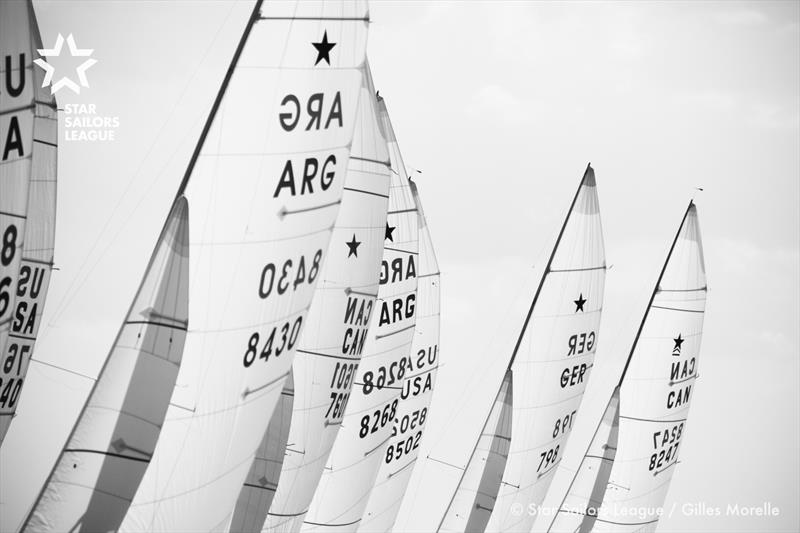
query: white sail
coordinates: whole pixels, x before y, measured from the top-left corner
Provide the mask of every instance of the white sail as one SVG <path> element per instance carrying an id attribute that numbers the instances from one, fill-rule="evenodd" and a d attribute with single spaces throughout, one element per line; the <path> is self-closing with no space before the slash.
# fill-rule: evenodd
<path id="1" fill-rule="evenodd" d="M 185 198 L 179 198 L 175 204 L 134 301 L 79 417 L 23 527 L 22 531 L 115 531 L 119 526 L 143 476 L 156 444 L 176 379 L 185 341 L 188 314 L 187 297 L 189 282 L 188 216 Z"/>
<path id="2" fill-rule="evenodd" d="M 36 50 L 43 47 L 31 1 L 0 2 L 0 442 L 1 444 L 16 410 L 41 320 L 53 259 L 56 188 L 57 143 L 58 129 L 55 97 L 42 87 L 43 70 L 33 67 Z"/>
<path id="3" fill-rule="evenodd" d="M 374 312 L 353 388 L 339 433 L 301 531 L 353 531 L 357 528 L 376 478 L 392 429 L 392 423 L 396 417 L 407 361 L 414 335 L 417 281 L 418 219 L 415 205 L 397 143 L 383 100 L 379 99 L 380 120 L 387 138 L 393 174 L 391 183 L 377 306 Z"/>
<path id="4" fill-rule="evenodd" d="M 189 330 L 178 380 L 154 455 L 120 531 L 217 531 L 227 528 L 238 496 L 284 386 L 328 248 L 340 201 L 356 116 L 364 64 L 368 21 L 366 2 L 307 2 L 256 3 L 186 174 L 185 193 L 190 205 L 190 249 Z"/>
<path id="5" fill-rule="evenodd" d="M 364 81 L 341 207 L 329 249 L 329 254 L 309 312 L 308 320 L 293 364 L 296 394 L 287 450 L 277 490 L 263 530 L 286 533 L 299 531 L 319 481 L 343 419 L 375 307 L 385 232 L 390 179 L 390 161 L 385 139 L 378 122 L 375 94 L 369 74 Z"/>
<path id="6" fill-rule="evenodd" d="M 420 444 L 429 414 L 439 361 L 440 303 L 440 272 L 415 182 L 409 182 L 419 214 L 419 248 L 417 277 L 418 283 L 417 293 L 415 333 L 407 363 L 401 398 L 394 421 L 392 437 L 389 441 L 368 503 L 358 530 L 371 533 L 391 531 L 396 519 L 420 450 Z"/>
<path id="7" fill-rule="evenodd" d="M 615 387 L 601 420 L 556 514 L 546 518 L 551 522 L 548 531 L 557 531 L 567 533 L 587 533 L 592 530 L 604 495 L 617 450 L 619 429 L 619 387 Z"/>
<path id="8" fill-rule="evenodd" d="M 698 373 L 698 363 L 707 291 L 703 252 L 696 207 L 690 203 L 647 310 L 620 382 L 619 444 L 602 505 L 598 511 L 593 531 L 655 531 L 678 459 L 679 450 L 684 438 L 689 407 Z"/>
<path id="9" fill-rule="evenodd" d="M 573 200 L 536 293 L 509 365 L 510 375 L 513 382 L 513 402 L 510 446 L 502 479 L 493 480 L 497 487 L 483 491 L 496 494 L 486 531 L 530 531 L 535 517 L 535 507 L 541 504 L 566 446 L 591 370 L 597 345 L 605 279 L 604 247 L 594 171 L 588 166 Z M 452 503 L 447 512 L 463 516 L 476 511 L 472 509 L 453 508 Z M 473 486 L 466 491 L 479 490 Z"/>
<path id="10" fill-rule="evenodd" d="M 436 531 L 458 533 L 484 531 L 494 505 L 508 456 L 511 435 L 513 391 L 511 370 L 507 370 L 491 409 L 474 449 L 453 496 Z"/>
<path id="11" fill-rule="evenodd" d="M 280 480 L 282 467 L 287 448 L 295 394 L 294 376 L 291 372 L 286 381 L 277 406 L 273 414 L 241 491 L 234 510 L 229 530 L 233 533 L 248 532 L 258 532 L 264 522 Z"/>

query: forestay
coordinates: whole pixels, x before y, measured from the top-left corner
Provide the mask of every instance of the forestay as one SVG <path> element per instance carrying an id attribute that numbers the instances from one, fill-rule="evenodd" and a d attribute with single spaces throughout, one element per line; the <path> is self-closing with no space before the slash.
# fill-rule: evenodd
<path id="1" fill-rule="evenodd" d="M 415 333 L 407 363 L 400 400 L 392 430 L 392 437 L 389 441 L 368 503 L 359 530 L 372 533 L 391 531 L 397 516 L 419 453 L 419 449 L 429 412 L 439 361 L 440 301 L 440 273 L 428 227 L 415 183 L 409 182 L 419 214 L 419 244 Z"/>
<path id="2" fill-rule="evenodd" d="M 285 383 L 280 399 L 262 440 L 236 503 L 229 530 L 233 533 L 258 532 L 263 524 L 280 480 L 282 467 L 286 453 L 295 395 L 294 377 L 291 372 Z"/>
<path id="3" fill-rule="evenodd" d="M 169 411 L 151 463 L 120 530 L 125 531 L 219 531 L 228 526 L 238 496 L 284 386 L 324 260 L 339 207 L 360 92 L 367 33 L 367 5 L 363 2 L 295 2 L 256 4 L 184 179 L 190 208 L 190 250 L 189 328 L 183 361 Z"/>
<path id="4" fill-rule="evenodd" d="M 703 252 L 696 207 L 690 203 L 642 322 L 620 382 L 620 408 L 619 445 L 601 507 L 598 511 L 594 531 L 655 531 L 669 485 L 677 464 L 679 448 L 683 441 L 691 398 L 698 375 L 698 364 L 707 291 Z"/>
<path id="5" fill-rule="evenodd" d="M 342 422 L 375 308 L 386 223 L 390 179 L 389 156 L 385 138 L 378 123 L 375 91 L 367 68 L 359 104 L 359 111 L 340 211 L 325 263 L 293 365 L 295 380 L 295 401 L 287 450 L 277 490 L 263 531 L 298 532 L 301 527 Z"/>
<path id="6" fill-rule="evenodd" d="M 341 428 L 301 531 L 353 531 L 358 527 L 381 464 L 397 413 L 405 372 L 413 370 L 406 367 L 414 335 L 417 284 L 418 218 L 407 175 L 383 100 L 379 98 L 379 118 L 387 138 L 393 174 L 391 182 L 388 211 L 376 309 L 373 313 L 365 346 Z"/>
<path id="7" fill-rule="evenodd" d="M 42 87 L 43 70 L 32 67 L 37 49 L 43 48 L 32 4 L 21 2 L 0 2 L 0 145 L 0 313 L 0 445 L 3 440 L 16 410 L 39 328 L 52 267 L 54 238 L 58 123 L 55 97 Z"/>
<path id="8" fill-rule="evenodd" d="M 176 380 L 185 341 L 188 315 L 187 296 L 189 281 L 188 213 L 185 199 L 179 198 L 175 203 L 133 303 L 73 429 L 23 527 L 23 531 L 117 531 L 150 461 Z"/>
<path id="9" fill-rule="evenodd" d="M 455 508 L 452 502 L 447 512 L 461 517 L 491 513 L 486 531 L 530 531 L 535 517 L 535 509 L 543 500 L 572 428 L 592 366 L 597 345 L 606 269 L 602 231 L 594 171 L 588 165 L 562 227 L 532 303 L 510 361 L 506 378 L 513 382 L 512 422 L 508 456 L 501 479 L 475 475 L 465 476 L 461 483 L 480 479 L 487 485 L 457 488 L 468 493 L 496 494 L 496 501 L 489 497 L 487 507 Z M 481 524 L 480 517 L 466 519 L 470 523 Z M 473 453 L 470 463 L 477 461 L 480 455 Z M 481 468 L 468 463 L 467 470 Z M 469 498 L 459 497 L 458 502 L 469 502 Z M 452 523 L 446 516 L 444 522 Z"/>

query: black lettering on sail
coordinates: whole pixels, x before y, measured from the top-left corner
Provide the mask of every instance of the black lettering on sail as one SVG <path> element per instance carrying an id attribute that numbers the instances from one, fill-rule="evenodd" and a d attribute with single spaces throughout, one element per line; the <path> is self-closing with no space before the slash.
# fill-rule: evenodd
<path id="1" fill-rule="evenodd" d="M 20 158 L 24 157 L 24 150 L 17 116 L 11 116 L 9 123 L 9 128 L 7 136 L 5 140 L 2 160 L 6 161 L 11 150 L 16 150 Z"/>
<path id="2" fill-rule="evenodd" d="M 337 91 L 329 114 L 326 122 L 325 129 L 328 129 L 332 120 L 337 118 L 338 122 L 338 126 L 341 128 L 343 125 L 343 121 L 341 105 L 341 97 L 339 92 Z"/>
<path id="3" fill-rule="evenodd" d="M 294 105 L 294 111 L 290 112 L 282 112 L 279 114 L 279 118 L 282 128 L 286 131 L 292 131 L 297 125 L 299 121 L 300 112 L 300 106 L 298 98 L 294 95 L 290 94 L 285 96 L 281 103 L 282 107 L 290 103 Z"/>
<path id="4" fill-rule="evenodd" d="M 25 70 L 25 53 L 20 53 L 18 57 L 19 59 L 19 64 L 17 69 L 13 69 L 11 56 L 5 56 L 5 82 L 6 92 L 12 97 L 16 97 L 23 93 L 25 85 L 25 78 L 26 74 Z M 13 83 L 12 77 L 14 71 L 18 72 L 18 77 L 16 86 Z"/>

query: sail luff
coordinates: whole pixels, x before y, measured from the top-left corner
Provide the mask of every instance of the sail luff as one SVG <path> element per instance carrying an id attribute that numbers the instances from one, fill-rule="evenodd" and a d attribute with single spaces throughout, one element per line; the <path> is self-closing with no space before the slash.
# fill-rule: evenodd
<path id="1" fill-rule="evenodd" d="M 523 340 L 531 318 L 539 298 L 540 293 L 551 270 L 552 263 L 578 198 L 588 176 L 594 172 L 589 162 L 581 181 L 574 195 L 567 213 L 562 224 L 542 276 L 540 280 L 530 306 L 508 364 L 508 369 L 511 369 Z"/>
<path id="2" fill-rule="evenodd" d="M 673 240 L 652 292 L 636 334 L 618 382 L 618 387 L 621 387 L 639 340 L 655 298 L 660 288 L 661 283 L 672 255 L 690 211 L 694 205 L 693 200 L 690 200 L 677 231 Z"/>

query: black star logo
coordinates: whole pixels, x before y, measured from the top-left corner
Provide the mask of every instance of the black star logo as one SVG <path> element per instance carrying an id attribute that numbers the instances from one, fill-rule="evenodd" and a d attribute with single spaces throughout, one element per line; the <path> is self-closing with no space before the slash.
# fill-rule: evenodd
<path id="1" fill-rule="evenodd" d="M 311 43 L 317 51 L 317 56 L 315 66 L 321 62 L 319 61 L 325 60 L 328 65 L 330 65 L 330 56 L 329 56 L 331 49 L 337 44 L 328 42 L 327 31 L 325 31 L 323 38 L 321 42 L 313 42 Z"/>
<path id="2" fill-rule="evenodd" d="M 356 238 L 354 233 L 351 241 L 346 243 L 349 249 L 348 256 L 349 257 L 354 255 L 354 256 L 358 257 L 357 254 L 357 249 L 361 242 L 356 241 Z"/>
<path id="3" fill-rule="evenodd" d="M 685 339 L 683 339 L 680 333 L 679 333 L 678 337 L 673 339 L 675 345 L 673 349 L 673 353 L 680 353 L 682 345 Z"/>
<path id="4" fill-rule="evenodd" d="M 388 239 L 389 241 L 393 242 L 393 238 L 392 234 L 396 227 L 390 227 L 387 222 L 386 224 L 385 235 L 385 240 Z"/>
<path id="5" fill-rule="evenodd" d="M 575 312 L 577 313 L 579 311 L 583 312 L 584 310 L 584 305 L 587 301 L 583 296 L 581 292 L 578 299 L 573 301 L 575 302 L 576 308 Z"/>

